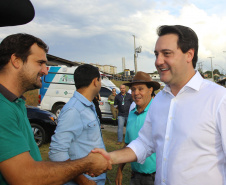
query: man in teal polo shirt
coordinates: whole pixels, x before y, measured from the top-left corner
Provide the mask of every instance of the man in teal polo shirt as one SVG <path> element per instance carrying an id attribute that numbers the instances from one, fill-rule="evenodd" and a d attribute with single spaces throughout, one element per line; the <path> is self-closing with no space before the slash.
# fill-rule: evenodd
<path id="1" fill-rule="evenodd" d="M 135 103 L 136 103 L 136 107 L 132 109 L 128 116 L 128 120 L 126 128 L 125 143 L 125 147 L 133 140 L 135 140 L 138 136 L 139 131 L 142 127 L 144 123 L 148 110 L 152 101 L 152 97 L 154 96 L 154 91 L 160 89 L 160 84 L 152 80 L 149 74 L 140 71 L 136 73 L 131 83 L 124 83 L 131 88 L 132 93 L 132 97 Z M 154 180 L 156 168 L 156 155 L 155 153 L 146 159 L 144 164 L 140 164 L 136 162 L 131 162 L 132 173 L 130 185 L 154 185 Z M 122 171 L 126 163 L 124 163 L 119 165 L 116 178 L 116 185 L 122 185 Z"/>
<path id="2" fill-rule="evenodd" d="M 62 184 L 81 175 L 82 173 L 89 172 L 95 176 L 96 176 L 111 168 L 110 164 L 105 158 L 100 155 L 96 155 L 90 154 L 80 159 L 64 162 L 46 162 L 42 161 L 40 153 L 35 141 L 28 118 L 23 95 L 26 91 L 40 88 L 42 84 L 41 76 L 48 74 L 47 67 L 46 68 L 47 59 L 46 55 L 48 48 L 46 44 L 40 39 L 28 34 L 12 34 L 4 39 L 3 40 L 0 45 L 0 185 L 12 184 L 13 185 L 37 184 L 41 185 L 54 184 Z"/>

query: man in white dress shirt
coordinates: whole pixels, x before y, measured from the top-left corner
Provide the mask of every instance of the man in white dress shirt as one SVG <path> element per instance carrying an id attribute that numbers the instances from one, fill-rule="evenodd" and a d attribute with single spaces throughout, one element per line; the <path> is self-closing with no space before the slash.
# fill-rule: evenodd
<path id="1" fill-rule="evenodd" d="M 96 152 L 101 152 L 102 154 L 111 158 L 113 164 L 135 161 L 140 163 L 144 162 L 147 157 L 156 151 L 156 160 L 157 166 L 155 184 L 160 185 L 226 185 L 226 89 L 223 87 L 202 78 L 199 72 L 195 70 L 198 57 L 198 40 L 197 36 L 193 30 L 184 26 L 176 25 L 174 26 L 160 26 L 157 31 L 159 37 L 156 43 L 154 52 L 156 56 L 155 65 L 160 75 L 160 78 L 166 85 L 163 90 L 158 93 L 154 99 L 151 105 L 143 127 L 139 133 L 139 137 L 128 145 L 125 149 L 112 152 L 109 154 L 102 150 L 97 149 Z"/>

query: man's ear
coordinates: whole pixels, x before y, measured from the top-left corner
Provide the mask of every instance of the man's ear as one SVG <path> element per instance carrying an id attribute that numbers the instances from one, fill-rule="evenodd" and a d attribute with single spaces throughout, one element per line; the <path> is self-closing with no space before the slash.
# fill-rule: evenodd
<path id="1" fill-rule="evenodd" d="M 94 78 L 93 81 L 94 86 L 97 87 L 98 81 L 99 83 L 98 78 Z"/>
<path id="2" fill-rule="evenodd" d="M 20 58 L 16 57 L 15 54 L 12 54 L 10 59 L 10 63 L 11 63 L 13 67 L 17 69 L 20 68 L 22 62 Z"/>
<path id="3" fill-rule="evenodd" d="M 150 92 L 150 96 L 151 95 L 153 91 L 153 87 L 150 87 L 149 92 Z"/>
<path id="4" fill-rule="evenodd" d="M 189 49 L 187 52 L 187 61 L 188 63 L 192 62 L 192 61 L 194 57 L 194 49 Z"/>

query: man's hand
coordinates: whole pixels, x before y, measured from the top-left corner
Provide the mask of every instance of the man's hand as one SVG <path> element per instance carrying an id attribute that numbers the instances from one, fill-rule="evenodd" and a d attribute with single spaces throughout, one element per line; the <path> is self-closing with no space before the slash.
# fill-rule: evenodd
<path id="1" fill-rule="evenodd" d="M 116 185 L 122 185 L 122 177 L 123 179 L 122 171 L 119 167 L 118 169 L 115 180 Z"/>
<path id="2" fill-rule="evenodd" d="M 112 160 L 110 154 L 105 150 L 100 148 L 96 148 L 94 149 L 90 152 L 95 153 L 99 153 L 104 156 L 104 158 L 111 161 L 111 165 L 112 164 Z"/>
<path id="3" fill-rule="evenodd" d="M 88 158 L 90 162 L 89 164 L 90 164 L 88 168 L 89 168 L 87 172 L 90 176 L 98 176 L 103 173 L 107 171 L 107 170 L 111 170 L 112 169 L 111 160 L 109 158 L 105 158 L 104 156 L 99 153 L 92 153 L 92 152 L 86 157 Z"/>

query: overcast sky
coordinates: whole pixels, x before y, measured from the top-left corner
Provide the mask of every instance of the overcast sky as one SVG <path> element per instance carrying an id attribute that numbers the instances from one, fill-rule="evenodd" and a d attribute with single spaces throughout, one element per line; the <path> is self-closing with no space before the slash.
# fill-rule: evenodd
<path id="1" fill-rule="evenodd" d="M 142 46 L 142 51 L 138 56 L 138 71 L 152 72 L 156 70 L 154 64 L 155 59 L 154 52 L 155 43 L 157 38 L 156 31 L 157 27 L 164 24 L 170 25 L 181 24 L 192 28 L 197 34 L 199 38 L 199 62 L 202 62 L 203 71 L 211 70 L 211 62 L 209 57 L 213 57 L 213 68 L 226 73 L 226 51 L 226 34 L 226 0 L 126 0 L 31 0 L 34 7 L 36 15 L 32 22 L 22 26 L 6 27 L 2 27 L 0 33 L 0 40 L 10 34 L 22 32 L 31 34 L 39 37 L 47 43 L 50 47 L 49 54 L 73 61 L 112 65 L 117 67 L 117 72 L 122 72 L 122 57 L 125 57 L 126 67 L 134 71 L 134 39 L 132 35 L 136 35 L 136 47 Z"/>

